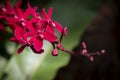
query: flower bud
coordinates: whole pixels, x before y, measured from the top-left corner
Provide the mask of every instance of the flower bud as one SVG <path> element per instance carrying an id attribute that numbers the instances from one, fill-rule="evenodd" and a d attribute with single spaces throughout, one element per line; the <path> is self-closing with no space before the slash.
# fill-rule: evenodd
<path id="1" fill-rule="evenodd" d="M 105 50 L 101 50 L 101 54 L 104 54 L 105 52 Z"/>
<path id="2" fill-rule="evenodd" d="M 82 54 L 87 54 L 89 52 L 85 49 L 83 49 L 81 53 Z"/>
<path id="3" fill-rule="evenodd" d="M 67 36 L 68 30 L 68 28 L 66 26 L 63 30 L 63 33 L 66 37 Z"/>
<path id="4" fill-rule="evenodd" d="M 52 52 L 52 53 L 53 56 L 57 56 L 58 54 L 57 48 L 56 50 L 55 48 Z"/>
<path id="5" fill-rule="evenodd" d="M 85 42 L 82 42 L 82 48 L 85 49 L 87 48 Z"/>
<path id="6" fill-rule="evenodd" d="M 90 61 L 94 62 L 92 61 L 94 61 L 94 57 L 93 56 L 89 56 Z"/>

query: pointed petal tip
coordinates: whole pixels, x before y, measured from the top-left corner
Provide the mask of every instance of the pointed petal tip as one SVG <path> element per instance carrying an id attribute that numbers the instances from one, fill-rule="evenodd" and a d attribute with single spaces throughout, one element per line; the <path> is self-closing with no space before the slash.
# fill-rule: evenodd
<path id="1" fill-rule="evenodd" d="M 21 46 L 17 51 L 17 54 L 21 54 L 22 53 L 26 46 L 27 45 L 25 45 Z"/>
<path id="2" fill-rule="evenodd" d="M 50 19 L 49 18 L 46 12 L 45 8 L 43 8 L 42 11 L 42 17 L 46 19 Z"/>
<path id="3" fill-rule="evenodd" d="M 16 6 L 20 6 L 22 4 L 23 0 L 19 0 L 16 5 Z"/>
<path id="4" fill-rule="evenodd" d="M 41 54 L 45 52 L 44 51 L 42 48 L 41 50 L 37 52 L 36 51 L 33 53 L 37 54 Z"/>
<path id="5" fill-rule="evenodd" d="M 53 13 L 53 7 L 50 7 L 48 11 L 48 15 L 50 19 Z"/>
<path id="6" fill-rule="evenodd" d="M 43 45 L 43 39 L 39 38 L 41 37 L 36 37 L 33 42 L 34 43 L 33 46 L 36 52 L 38 52 L 42 49 Z"/>
<path id="7" fill-rule="evenodd" d="M 62 25 L 57 22 L 54 22 L 55 26 L 55 27 L 59 33 L 62 33 L 63 29 Z"/>
<path id="8" fill-rule="evenodd" d="M 17 41 L 15 37 L 10 38 L 10 41 L 14 41 L 12 42 Z"/>
<path id="9" fill-rule="evenodd" d="M 41 49 L 38 51 L 37 52 L 33 46 L 30 46 L 30 47 L 35 54 L 40 54 L 44 53 L 44 49 Z"/>

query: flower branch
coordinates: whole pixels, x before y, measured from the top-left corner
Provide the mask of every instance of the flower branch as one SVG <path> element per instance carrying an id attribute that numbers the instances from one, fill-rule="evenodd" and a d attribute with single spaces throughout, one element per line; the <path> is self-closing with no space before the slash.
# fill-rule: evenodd
<path id="1" fill-rule="evenodd" d="M 52 55 L 55 56 L 59 55 L 58 54 L 58 50 L 60 50 L 66 52 L 70 54 L 80 54 L 88 57 L 92 62 L 93 60 L 93 55 L 99 55 L 104 53 L 105 52 L 104 50 L 92 53 L 89 53 L 87 49 L 86 45 L 83 41 L 82 46 L 82 50 L 78 52 L 74 52 L 69 50 L 67 50 L 62 46 L 62 42 L 63 36 L 67 36 L 68 30 L 68 28 L 66 27 L 62 27 L 62 25 L 55 21 L 51 19 L 53 11 L 53 8 L 51 7 L 49 8 L 48 13 L 46 12 L 45 8 L 43 8 L 41 13 L 37 11 L 38 7 L 37 6 L 33 7 L 32 7 L 28 1 L 27 5 L 27 9 L 25 10 L 21 9 L 20 6 L 22 4 L 22 0 L 19 1 L 15 6 L 11 6 L 11 4 L 7 1 L 9 0 L 4 0 L 4 2 L 5 6 L 0 6 L 0 29 L 3 31 L 5 31 L 5 23 L 1 23 L 4 22 L 6 22 L 7 26 L 9 26 L 11 30 L 12 30 L 14 34 L 12 38 L 10 38 L 11 41 L 16 43 L 21 44 L 21 46 L 18 50 L 17 52 L 18 54 L 22 53 L 22 52 L 25 48 L 26 47 L 30 47 L 34 53 L 40 54 L 44 52 L 43 45 L 44 45 L 43 42 L 45 40 L 50 41 L 48 42 L 52 43 L 53 47 Z M 56 35 L 55 30 L 61 35 L 59 40 L 58 41 L 58 36 Z"/>
<path id="2" fill-rule="evenodd" d="M 52 53 L 53 56 L 57 56 L 58 54 L 57 49 L 70 54 L 71 56 L 71 54 L 75 55 L 76 54 L 80 54 L 89 58 L 91 60 L 89 61 L 94 61 L 94 57 L 92 56 L 96 55 L 100 55 L 105 53 L 105 50 L 104 49 L 102 50 L 91 53 L 88 52 L 87 47 L 85 43 L 86 42 L 82 42 L 82 48 L 79 52 L 75 52 L 70 50 L 65 49 L 62 45 L 62 42 L 63 34 L 61 34 L 60 39 L 58 42 L 52 43 L 54 49 Z M 67 28 L 63 28 L 65 29 L 63 33 L 65 32 L 67 34 L 68 29 Z M 54 51 L 55 49 L 55 53 Z M 56 45 L 56 46 L 55 47 L 55 45 Z"/>

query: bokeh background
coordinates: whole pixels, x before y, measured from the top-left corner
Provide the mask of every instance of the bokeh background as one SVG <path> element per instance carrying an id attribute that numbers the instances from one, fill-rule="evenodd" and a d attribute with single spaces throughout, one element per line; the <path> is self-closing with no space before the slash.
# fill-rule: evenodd
<path id="1" fill-rule="evenodd" d="M 120 1 L 118 0 L 29 0 L 32 6 L 39 6 L 39 12 L 44 7 L 48 10 L 51 5 L 54 9 L 52 19 L 57 21 L 63 25 L 63 26 L 67 26 L 69 29 L 68 36 L 63 39 L 63 44 L 65 48 L 71 50 L 76 51 L 80 51 L 81 47 L 81 41 L 85 41 L 87 45 L 87 49 L 88 49 L 90 53 L 104 49 L 107 50 L 105 54 L 99 56 L 95 56 L 95 58 L 94 62 L 91 62 L 88 58 L 81 55 L 70 55 L 59 50 L 59 54 L 56 58 L 51 55 L 51 51 L 52 47 L 51 44 L 46 41 L 44 41 L 44 47 L 45 51 L 44 54 L 35 54 L 28 48 L 25 49 L 22 54 L 16 54 L 17 48 L 18 50 L 19 45 L 15 43 L 9 41 L 9 38 L 13 35 L 8 28 L 9 34 L 5 34 L 5 33 L 0 31 L 0 43 L 0 80 L 120 80 L 120 52 L 119 48 L 120 40 L 120 35 L 119 31 L 120 23 Z M 27 0 L 23 0 L 21 7 L 26 9 L 27 5 Z M 12 5 L 13 5 L 19 0 L 8 0 L 10 1 Z M 3 4 L 3 0 L 1 0 L 0 2 L 1 6 Z"/>

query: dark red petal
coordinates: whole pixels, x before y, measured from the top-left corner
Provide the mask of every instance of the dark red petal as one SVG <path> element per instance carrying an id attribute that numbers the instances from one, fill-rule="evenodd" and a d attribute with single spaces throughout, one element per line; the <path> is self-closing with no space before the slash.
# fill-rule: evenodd
<path id="1" fill-rule="evenodd" d="M 8 0 L 4 0 L 5 5 L 8 11 L 13 12 L 14 12 L 14 10 L 10 3 L 9 4 Z"/>
<path id="2" fill-rule="evenodd" d="M 0 31 L 7 32 L 4 28 L 4 25 L 0 23 Z"/>
<path id="3" fill-rule="evenodd" d="M 18 22 L 18 19 L 14 18 L 6 17 L 6 22 L 7 20 L 8 24 L 12 24 L 16 25 L 15 21 L 16 22 Z M 16 26 L 15 25 L 15 27 L 16 27 Z"/>
<path id="4" fill-rule="evenodd" d="M 21 28 L 16 28 L 15 31 L 15 38 L 19 40 L 21 37 L 22 39 L 22 32 L 23 32 Z"/>
<path id="5" fill-rule="evenodd" d="M 53 7 L 50 7 L 48 13 L 49 18 L 51 18 L 53 11 Z"/>
<path id="6" fill-rule="evenodd" d="M 26 21 L 25 23 L 27 28 L 31 31 L 34 31 L 34 29 L 33 25 L 31 21 Z"/>
<path id="7" fill-rule="evenodd" d="M 35 35 L 35 32 L 29 31 L 31 32 L 26 33 L 25 35 L 26 37 L 30 37 Z"/>
<path id="8" fill-rule="evenodd" d="M 16 6 L 20 6 L 22 4 L 23 0 L 19 0 L 19 1 L 16 5 Z"/>
<path id="9" fill-rule="evenodd" d="M 23 18 L 26 19 L 27 19 L 30 14 L 30 12 L 29 14 L 30 10 L 31 9 L 27 8 L 23 15 Z"/>
<path id="10" fill-rule="evenodd" d="M 40 51 L 36 51 L 32 45 L 31 47 L 32 51 L 36 54 L 40 54 L 44 52 L 44 50 L 42 48 Z"/>
<path id="11" fill-rule="evenodd" d="M 38 10 L 38 6 L 34 6 L 36 7 L 32 8 L 36 11 Z"/>
<path id="12" fill-rule="evenodd" d="M 22 0 L 20 0 L 15 6 L 15 8 L 14 6 L 17 16 L 21 17 L 23 14 L 23 12 L 21 8 L 20 7 L 21 3 L 22 5 Z"/>
<path id="13" fill-rule="evenodd" d="M 18 17 L 22 17 L 23 13 L 22 9 L 18 8 L 20 7 L 15 7 L 15 11 Z"/>
<path id="14" fill-rule="evenodd" d="M 55 26 L 55 28 L 59 31 L 57 32 L 62 33 L 63 29 L 63 28 L 58 22 L 54 22 Z"/>
<path id="15" fill-rule="evenodd" d="M 40 54 L 44 52 L 44 50 L 43 49 L 39 50 L 41 51 L 35 52 L 36 54 Z"/>
<path id="16" fill-rule="evenodd" d="M 48 19 L 49 19 L 49 18 L 45 10 L 45 8 L 42 9 L 42 14 L 43 18 Z"/>
<path id="17" fill-rule="evenodd" d="M 0 11 L 0 19 L 5 19 L 6 18 L 6 16 L 3 16 L 6 15 L 4 14 L 4 11 L 2 15 Z M 3 15 L 4 14 L 4 15 Z"/>
<path id="18" fill-rule="evenodd" d="M 54 33 L 54 31 L 53 27 L 52 27 L 48 25 L 46 28 L 46 31 Z"/>
<path id="19" fill-rule="evenodd" d="M 48 25 L 47 21 L 43 20 L 39 20 L 41 21 L 37 22 L 36 26 L 39 30 L 43 31 L 47 26 Z"/>
<path id="20" fill-rule="evenodd" d="M 25 33 L 22 29 L 17 27 L 15 30 L 14 37 L 15 35 L 15 38 L 20 42 L 18 43 L 25 44 L 26 43 L 23 38 L 23 37 Z"/>
<path id="21" fill-rule="evenodd" d="M 52 42 L 56 41 L 57 38 L 55 34 L 54 33 L 54 32 L 45 31 L 43 34 L 44 35 L 44 39 L 48 40 L 48 41 Z"/>
<path id="22" fill-rule="evenodd" d="M 15 37 L 11 37 L 13 38 L 10 38 L 10 41 L 16 42 L 17 41 Z"/>
<path id="23" fill-rule="evenodd" d="M 32 36 L 29 41 L 31 43 L 33 43 L 35 38 L 36 38 L 36 36 Z"/>
<path id="24" fill-rule="evenodd" d="M 28 7 L 24 13 L 23 18 L 25 19 L 29 18 L 27 17 L 30 16 L 30 15 L 34 17 L 37 15 L 37 14 L 34 9 L 35 8 Z"/>
<path id="25" fill-rule="evenodd" d="M 26 46 L 27 45 L 22 45 L 17 51 L 18 55 L 19 54 L 23 51 Z"/>
<path id="26" fill-rule="evenodd" d="M 28 0 L 27 4 L 28 8 L 31 8 L 30 2 Z"/>
<path id="27" fill-rule="evenodd" d="M 25 18 L 29 18 L 27 17 L 31 15 L 33 16 L 36 16 L 37 13 L 36 13 L 34 8 L 32 8 L 29 1 L 28 1 L 27 5 L 28 7 L 24 13 L 23 17 Z"/>
<path id="28" fill-rule="evenodd" d="M 33 42 L 33 46 L 35 50 L 36 52 L 37 50 L 37 52 L 41 50 L 43 45 L 43 39 L 41 39 L 38 35 L 34 40 Z"/>

